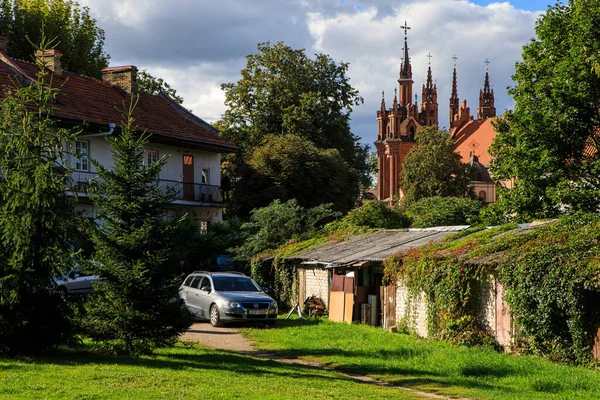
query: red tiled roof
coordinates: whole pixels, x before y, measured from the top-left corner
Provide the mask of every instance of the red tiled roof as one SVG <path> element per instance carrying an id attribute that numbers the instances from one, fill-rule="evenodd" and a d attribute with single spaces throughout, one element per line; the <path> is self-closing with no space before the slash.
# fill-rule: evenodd
<path id="1" fill-rule="evenodd" d="M 140 94 L 138 103 L 134 113 L 135 123 L 139 131 L 144 131 L 168 139 L 176 145 L 178 141 L 183 146 L 188 144 L 220 151 L 232 152 L 238 149 L 235 145 L 220 137 L 217 130 L 187 110 L 177 104 L 165 94 L 159 95 Z M 121 110 L 129 105 L 129 96 L 125 91 L 106 82 L 64 71 L 61 75 L 53 75 L 53 87 L 61 87 L 61 94 L 56 101 L 56 118 L 85 121 L 91 124 L 105 125 L 111 122 L 119 127 L 122 120 Z M 24 80 L 34 80 L 37 72 L 37 66 L 29 62 L 9 58 L 6 54 L 0 51 L 0 96 L 4 96 L 7 87 L 14 87 L 15 77 L 24 76 Z"/>
<path id="2" fill-rule="evenodd" d="M 461 155 L 463 163 L 469 163 L 472 154 L 477 156 L 480 163 L 486 166 L 490 164 L 490 160 L 489 149 L 496 134 L 492 125 L 492 118 L 487 119 L 473 120 L 468 122 L 461 127 L 452 135 L 456 146 L 455 151 Z"/>

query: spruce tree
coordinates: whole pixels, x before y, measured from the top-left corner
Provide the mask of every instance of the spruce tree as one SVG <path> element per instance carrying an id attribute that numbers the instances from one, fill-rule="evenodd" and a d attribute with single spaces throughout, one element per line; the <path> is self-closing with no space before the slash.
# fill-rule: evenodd
<path id="1" fill-rule="evenodd" d="M 114 167 L 110 169 L 91 159 L 98 173 L 98 178 L 90 188 L 100 225 L 92 234 L 99 263 L 96 267 L 101 278 L 88 308 L 88 315 L 84 324 L 90 337 L 95 340 L 107 343 L 117 350 L 132 353 L 148 352 L 155 347 L 172 344 L 191 323 L 191 316 L 182 306 L 177 294 L 181 278 L 177 274 L 177 261 L 172 255 L 177 249 L 174 241 L 181 220 L 166 218 L 165 206 L 173 200 L 176 189 L 158 185 L 156 180 L 160 171 L 166 162 L 165 157 L 149 165 L 144 165 L 143 148 L 148 142 L 148 135 L 136 133 L 133 116 L 134 100 L 124 112 L 122 128 L 119 135 L 107 138 L 111 146 Z"/>
<path id="2" fill-rule="evenodd" d="M 44 68 L 43 62 L 39 60 L 37 81 L 22 87 L 16 80 L 0 104 L 0 352 L 20 353 L 25 352 L 37 352 L 67 341 L 70 337 L 69 311 L 64 299 L 53 290 L 53 277 L 61 275 L 70 263 L 71 253 L 70 246 L 73 230 L 74 212 L 72 202 L 65 191 L 65 184 L 69 179 L 69 171 L 63 152 L 63 143 L 75 140 L 76 131 L 57 128 L 52 118 L 54 111 L 52 106 L 60 90 L 52 86 L 52 78 Z M 38 49 L 43 51 L 50 48 L 44 37 Z"/>

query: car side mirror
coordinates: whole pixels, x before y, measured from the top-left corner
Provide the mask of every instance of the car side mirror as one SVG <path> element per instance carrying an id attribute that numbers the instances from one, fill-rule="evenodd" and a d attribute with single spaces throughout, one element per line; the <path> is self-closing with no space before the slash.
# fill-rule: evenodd
<path id="1" fill-rule="evenodd" d="M 209 286 L 205 286 L 200 289 L 203 291 L 205 291 L 210 293 L 211 289 Z"/>

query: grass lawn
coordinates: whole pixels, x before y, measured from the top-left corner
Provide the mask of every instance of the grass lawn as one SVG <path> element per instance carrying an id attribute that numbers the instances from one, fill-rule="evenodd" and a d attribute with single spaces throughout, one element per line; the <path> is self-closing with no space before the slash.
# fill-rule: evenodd
<path id="1" fill-rule="evenodd" d="M 408 387 L 441 394 L 479 399 L 600 399 L 600 372 L 588 369 L 555 364 L 537 357 L 501 354 L 489 349 L 457 347 L 444 343 L 420 340 L 408 335 L 387 332 L 381 329 L 362 325 L 352 325 L 312 319 L 308 320 L 279 320 L 277 328 L 265 330 L 257 329 L 247 329 L 243 332 L 257 343 L 257 348 L 282 352 L 286 355 L 317 361 L 346 371 L 364 374 L 385 381 Z"/>
<path id="2" fill-rule="evenodd" d="M 160 349 L 154 356 L 130 357 L 100 355 L 88 352 L 76 352 L 66 349 L 44 357 L 12 358 L 0 357 L 0 399 L 229 399 L 420 399 L 421 397 L 392 388 L 354 382 L 342 374 L 308 366 L 285 365 L 270 361 L 196 347 L 181 345 L 172 349 Z"/>

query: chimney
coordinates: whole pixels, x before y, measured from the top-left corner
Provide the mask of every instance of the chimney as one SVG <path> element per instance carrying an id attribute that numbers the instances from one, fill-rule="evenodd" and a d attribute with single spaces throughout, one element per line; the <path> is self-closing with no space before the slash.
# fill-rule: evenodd
<path id="1" fill-rule="evenodd" d="M 124 66 L 104 68 L 102 71 L 102 80 L 120 88 L 130 94 L 137 93 L 138 89 L 137 78 L 137 67 L 132 65 Z"/>
<path id="2" fill-rule="evenodd" d="M 7 52 L 8 42 L 8 38 L 5 36 L 0 36 L 0 51 L 5 52 Z"/>
<path id="3" fill-rule="evenodd" d="M 35 56 L 36 54 L 36 62 L 42 65 L 52 71 L 56 75 L 61 75 L 63 71 L 61 62 L 62 54 L 59 50 L 54 49 L 50 49 L 45 51 L 37 50 Z"/>

